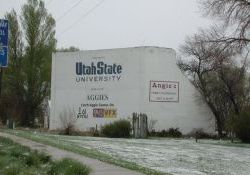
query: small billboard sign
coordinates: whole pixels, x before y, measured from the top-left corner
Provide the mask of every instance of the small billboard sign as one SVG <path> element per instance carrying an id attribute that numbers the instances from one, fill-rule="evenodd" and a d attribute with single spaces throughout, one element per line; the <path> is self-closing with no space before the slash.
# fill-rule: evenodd
<path id="1" fill-rule="evenodd" d="M 150 85 L 149 100 L 151 102 L 179 102 L 179 82 L 169 81 L 150 81 Z"/>

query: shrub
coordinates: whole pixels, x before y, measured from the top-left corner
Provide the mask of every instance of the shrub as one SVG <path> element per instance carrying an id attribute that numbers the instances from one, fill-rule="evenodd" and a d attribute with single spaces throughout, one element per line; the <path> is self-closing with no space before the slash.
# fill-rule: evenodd
<path id="1" fill-rule="evenodd" d="M 112 123 L 104 125 L 101 129 L 101 134 L 107 137 L 116 138 L 126 138 L 130 137 L 130 135 L 131 125 L 129 121 L 125 120 L 120 120 L 116 121 Z"/>
<path id="2" fill-rule="evenodd" d="M 201 128 L 197 128 L 193 129 L 189 134 L 186 135 L 189 137 L 193 137 L 197 139 L 216 139 L 217 137 L 216 135 L 207 133 Z"/>
<path id="3" fill-rule="evenodd" d="M 76 121 L 75 112 L 70 109 L 66 110 L 65 108 L 62 113 L 61 112 L 59 116 L 63 129 L 62 127 L 63 131 L 63 134 L 68 135 L 72 135 L 72 134 L 74 130 Z"/>
<path id="4" fill-rule="evenodd" d="M 37 151 L 33 151 L 35 152 L 32 152 L 32 154 L 29 154 L 25 155 L 25 161 L 26 165 L 30 166 L 34 166 L 37 167 L 41 164 L 45 164 L 51 161 L 51 157 L 50 156 L 46 154 L 41 152 L 41 153 Z"/>
<path id="5" fill-rule="evenodd" d="M 18 162 L 19 163 L 15 162 L 13 163 L 12 163 L 7 167 L 9 168 L 4 168 L 3 170 L 3 174 L 6 175 L 18 175 L 22 170 L 23 172 L 23 167 L 22 163 Z"/>
<path id="6" fill-rule="evenodd" d="M 172 137 L 177 138 L 182 137 L 182 134 L 179 130 L 179 128 L 170 128 L 167 130 L 162 130 L 158 132 L 154 131 L 156 130 L 151 130 L 153 131 L 149 133 L 150 136 L 163 137 Z"/>
<path id="7" fill-rule="evenodd" d="M 41 164 L 40 163 L 39 157 L 38 157 L 36 152 L 32 153 L 34 154 L 29 154 L 29 155 L 25 157 L 26 165 L 30 166 L 34 166 L 37 167 Z"/>
<path id="8" fill-rule="evenodd" d="M 168 131 L 169 138 L 170 137 L 181 137 L 182 135 L 182 134 L 179 130 L 179 128 L 170 128 Z"/>
<path id="9" fill-rule="evenodd" d="M 0 128 L 4 128 L 4 125 L 2 121 L 1 120 L 0 118 Z"/>
<path id="10" fill-rule="evenodd" d="M 62 160 L 54 163 L 53 164 L 51 167 L 50 171 L 47 173 L 50 175 L 88 175 L 90 171 L 90 168 L 85 165 L 82 164 L 78 162 L 71 159 L 66 158 Z"/>
<path id="11" fill-rule="evenodd" d="M 46 154 L 42 152 L 40 153 L 38 153 L 39 158 L 42 163 L 44 164 L 50 162 L 51 162 L 51 156 Z"/>
<path id="12" fill-rule="evenodd" d="M 43 175 L 47 174 L 54 175 L 88 175 L 91 169 L 85 165 L 84 165 L 79 162 L 69 159 L 64 159 L 60 161 L 52 161 L 50 156 L 45 153 L 40 152 L 36 151 L 31 151 L 30 148 L 22 146 L 16 143 L 11 140 L 6 138 L 0 137 L 0 175 L 32 175 L 39 174 Z"/>
<path id="13" fill-rule="evenodd" d="M 250 143 L 250 112 L 242 112 L 235 120 L 234 131 L 237 137 L 243 142 Z"/>

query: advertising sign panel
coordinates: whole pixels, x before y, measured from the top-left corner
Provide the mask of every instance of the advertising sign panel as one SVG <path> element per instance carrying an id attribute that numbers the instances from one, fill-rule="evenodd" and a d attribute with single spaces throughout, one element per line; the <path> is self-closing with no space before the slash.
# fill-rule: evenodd
<path id="1" fill-rule="evenodd" d="M 140 79 L 141 74 L 138 73 L 140 65 L 140 58 L 128 59 L 127 54 L 115 53 L 115 55 L 112 51 L 94 52 L 88 52 L 64 53 L 56 53 L 53 58 L 52 79 L 52 110 L 51 127 L 56 128 L 60 127 L 62 123 L 60 119 L 66 109 L 72 111 L 76 119 L 77 128 L 86 128 L 95 127 L 96 125 L 101 126 L 108 122 L 121 118 L 126 118 L 130 116 L 133 111 L 139 111 L 140 92 Z"/>
<path id="2" fill-rule="evenodd" d="M 83 103 L 81 103 L 79 108 L 78 119 L 81 115 L 84 118 L 92 117 L 95 118 L 117 118 L 117 107 L 111 99 L 111 93 L 106 89 L 110 89 L 114 84 L 118 85 L 122 78 L 123 66 L 115 62 L 109 63 L 102 58 L 94 59 L 90 57 L 87 62 L 77 61 L 75 64 L 75 82 L 76 86 L 85 86 L 84 92 L 81 93 L 86 95 L 83 96 Z"/>
<path id="3" fill-rule="evenodd" d="M 150 85 L 149 100 L 151 102 L 179 102 L 179 82 L 167 81 L 150 81 Z"/>

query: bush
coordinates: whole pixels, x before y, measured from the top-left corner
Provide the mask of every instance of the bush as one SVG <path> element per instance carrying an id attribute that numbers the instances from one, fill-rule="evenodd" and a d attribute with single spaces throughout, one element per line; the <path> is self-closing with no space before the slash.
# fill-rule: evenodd
<path id="1" fill-rule="evenodd" d="M 60 161 L 55 162 L 51 167 L 50 171 L 47 173 L 50 175 L 88 175 L 90 171 L 90 167 L 89 169 L 86 165 L 84 165 L 79 162 L 75 161 L 71 159 L 66 158 Z"/>
<path id="2" fill-rule="evenodd" d="M 131 125 L 129 121 L 125 120 L 120 120 L 116 121 L 112 123 L 104 125 L 101 129 L 101 134 L 107 137 L 116 138 L 126 138 L 130 137 L 130 135 Z"/>
<path id="3" fill-rule="evenodd" d="M 206 133 L 202 128 L 197 128 L 193 129 L 188 135 L 187 133 L 187 137 L 193 137 L 197 139 L 217 139 L 217 135 L 213 134 Z"/>
<path id="4" fill-rule="evenodd" d="M 182 134 L 179 130 L 179 128 L 170 128 L 167 130 L 162 130 L 158 132 L 157 132 L 154 130 L 148 134 L 151 136 L 162 137 L 170 137 L 177 138 L 182 137 Z"/>
<path id="5" fill-rule="evenodd" d="M 61 112 L 59 116 L 61 124 L 62 124 L 63 133 L 62 134 L 68 135 L 72 135 L 72 133 L 73 133 L 75 129 L 76 117 L 75 112 L 70 109 L 66 110 L 65 108 L 63 111 L 64 112 Z"/>
<path id="6" fill-rule="evenodd" d="M 60 161 L 52 161 L 50 156 L 45 153 L 40 152 L 36 151 L 31 151 L 30 148 L 22 146 L 16 143 L 11 140 L 6 138 L 0 137 L 0 175 L 33 175 L 37 174 L 46 175 L 44 174 L 51 175 L 88 175 L 91 169 L 85 165 L 83 165 L 79 162 L 75 161 L 71 159 L 64 159 Z"/>
<path id="7" fill-rule="evenodd" d="M 33 166 L 38 167 L 41 163 L 37 154 L 37 152 L 32 153 L 34 154 L 30 154 L 25 158 L 26 160 L 25 164 L 26 162 L 26 166 L 27 164 L 29 167 Z"/>
<path id="8" fill-rule="evenodd" d="M 169 137 L 181 137 L 182 135 L 182 134 L 179 130 L 179 128 L 170 128 L 167 133 L 168 133 Z"/>
<path id="9" fill-rule="evenodd" d="M 250 112 L 242 112 L 235 120 L 234 131 L 237 137 L 243 142 L 250 143 Z"/>
<path id="10" fill-rule="evenodd" d="M 0 118 L 0 128 L 4 128 L 4 125 L 2 121 L 1 120 Z"/>
<path id="11" fill-rule="evenodd" d="M 39 165 L 49 163 L 51 161 L 51 157 L 48 155 L 44 153 L 36 151 L 35 151 L 33 152 L 31 153 L 33 154 L 29 154 L 25 155 L 25 161 L 26 165 L 31 166 L 33 166 L 38 167 Z"/>
<path id="12" fill-rule="evenodd" d="M 6 175 L 17 175 L 22 171 L 23 171 L 24 168 L 23 167 L 22 163 L 18 162 L 20 163 L 14 162 L 16 163 L 12 163 L 7 167 L 9 168 L 4 168 L 3 170 L 3 174 Z"/>

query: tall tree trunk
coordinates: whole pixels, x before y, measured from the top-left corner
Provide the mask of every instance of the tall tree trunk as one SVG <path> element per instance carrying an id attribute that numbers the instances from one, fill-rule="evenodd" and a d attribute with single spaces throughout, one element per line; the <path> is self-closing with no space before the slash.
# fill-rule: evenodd
<path id="1" fill-rule="evenodd" d="M 222 134 L 223 130 L 223 123 L 221 119 L 221 117 L 217 111 L 214 105 L 210 102 L 206 100 L 208 105 L 212 111 L 213 115 L 214 114 L 216 121 L 217 128 L 218 134 L 220 138 L 223 136 L 223 132 Z"/>

